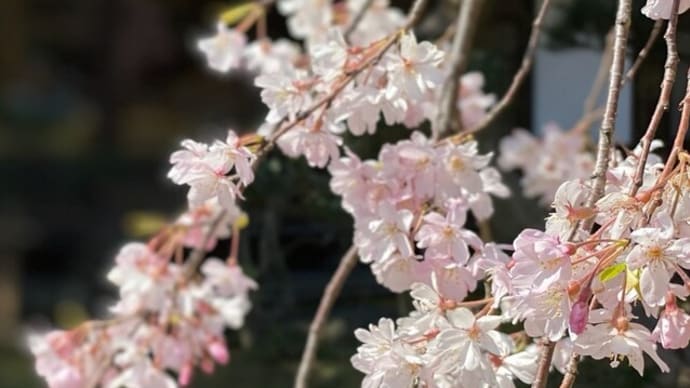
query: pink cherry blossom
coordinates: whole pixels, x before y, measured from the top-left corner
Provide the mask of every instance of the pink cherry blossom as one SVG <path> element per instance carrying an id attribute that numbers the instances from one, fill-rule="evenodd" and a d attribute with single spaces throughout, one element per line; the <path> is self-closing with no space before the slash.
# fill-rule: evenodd
<path id="1" fill-rule="evenodd" d="M 424 42 L 418 43 L 414 34 L 410 32 L 402 37 L 400 41 L 400 52 L 398 56 L 394 55 L 389 56 L 388 71 L 391 78 L 389 85 L 400 85 L 405 94 L 412 98 L 418 98 L 422 96 L 429 90 L 441 84 L 442 76 L 439 66 L 444 57 L 444 53 L 440 51 L 429 42 Z"/>
<path id="2" fill-rule="evenodd" d="M 515 249 L 513 256 L 514 264 L 511 270 L 514 284 L 519 284 L 523 287 L 539 286 L 554 280 L 569 280 L 571 272 L 570 258 L 567 254 L 567 248 L 555 237 L 534 229 L 526 229 L 517 236 L 513 244 Z"/>
<path id="3" fill-rule="evenodd" d="M 675 304 L 675 296 L 672 296 L 672 303 L 667 303 L 662 313 L 652 334 L 653 338 L 659 342 L 666 349 L 679 349 L 686 348 L 690 341 L 690 316 Z"/>
<path id="4" fill-rule="evenodd" d="M 674 273 L 678 270 L 678 266 L 685 268 L 690 268 L 690 238 L 673 239 L 673 228 L 667 215 L 660 218 L 666 224 L 659 227 L 651 227 L 638 229 L 631 234 L 632 240 L 637 244 L 628 255 L 626 260 L 630 268 L 635 269 L 642 268 L 640 280 L 641 295 L 645 302 L 651 306 L 658 306 L 664 303 L 665 296 L 669 288 L 669 283 Z"/>
<path id="5" fill-rule="evenodd" d="M 578 354 L 587 355 L 595 359 L 610 358 L 612 367 L 617 367 L 622 359 L 627 359 L 632 367 L 636 369 L 641 376 L 644 372 L 644 363 L 643 352 L 652 358 L 663 372 L 669 371 L 668 365 L 657 355 L 652 336 L 648 329 L 637 323 L 629 322 L 627 318 L 623 317 L 612 319 L 610 313 L 605 312 L 602 314 L 598 314 L 603 322 L 590 325 L 575 341 L 575 350 Z M 595 311 L 591 313 L 596 315 L 600 311 Z"/>
<path id="6" fill-rule="evenodd" d="M 327 166 L 329 161 L 338 159 L 340 155 L 339 147 L 342 141 L 340 138 L 333 133 L 337 128 L 335 124 L 331 122 L 325 123 L 311 120 L 290 130 L 278 140 L 278 145 L 285 154 L 291 157 L 305 156 L 308 164 L 313 167 L 323 168 Z"/>

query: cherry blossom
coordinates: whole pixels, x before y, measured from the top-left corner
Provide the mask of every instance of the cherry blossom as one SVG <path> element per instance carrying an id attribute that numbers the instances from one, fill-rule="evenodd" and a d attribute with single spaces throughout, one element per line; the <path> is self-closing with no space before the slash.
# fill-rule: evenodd
<path id="1" fill-rule="evenodd" d="M 595 359 L 610 358 L 612 367 L 617 367 L 622 359 L 627 359 L 632 367 L 642 376 L 644 372 L 644 363 L 643 352 L 652 358 L 662 371 L 669 371 L 668 365 L 657 355 L 651 332 L 640 324 L 629 322 L 628 317 L 614 317 L 602 311 L 601 318 L 602 322 L 588 326 L 584 333 L 575 340 L 575 349 L 580 354 L 590 356 Z M 593 310 L 593 314 L 600 313 Z"/>
<path id="2" fill-rule="evenodd" d="M 668 300 L 662 313 L 652 334 L 653 338 L 660 343 L 665 349 L 677 349 L 686 348 L 690 340 L 690 316 L 676 305 L 675 300 L 675 296 L 671 295 L 670 301 Z"/>
<path id="3" fill-rule="evenodd" d="M 662 227 L 652 227 L 638 229 L 631 234 L 632 240 L 637 244 L 626 258 L 628 264 L 631 269 L 643 268 L 640 279 L 641 294 L 646 303 L 652 306 L 663 305 L 669 286 L 669 282 L 679 266 L 690 269 L 690 238 L 673 239 L 673 228 L 669 225 L 670 218 L 661 216 L 667 223 Z"/>
<path id="4" fill-rule="evenodd" d="M 215 36 L 199 40 L 197 44 L 199 49 L 205 54 L 209 67 L 214 70 L 221 72 L 227 72 L 240 66 L 242 56 L 247 40 L 244 34 L 233 29 L 229 29 L 224 23 L 220 22 L 217 25 L 217 32 Z"/>
<path id="5" fill-rule="evenodd" d="M 255 157 L 241 142 L 233 130 L 229 130 L 226 142 L 217 141 L 210 145 L 187 140 L 183 141 L 182 145 L 185 149 L 175 152 L 169 157 L 173 166 L 167 176 L 177 184 L 185 184 L 190 186 L 188 197 L 191 207 L 203 205 L 206 201 L 216 198 L 222 207 L 233 207 L 236 197 L 240 195 L 236 180 L 230 175 L 233 170 L 239 181 L 246 186 L 254 180 L 251 164 Z"/>
<path id="6" fill-rule="evenodd" d="M 647 0 L 647 2 L 642 9 L 642 13 L 646 16 L 652 19 L 669 19 L 671 15 L 672 11 L 673 0 Z M 679 0 L 679 6 L 678 13 L 680 14 L 686 12 L 690 7 L 690 1 L 686 0 Z"/>
<path id="7" fill-rule="evenodd" d="M 543 205 L 549 205 L 553 199 L 561 183 L 570 180 L 589 178 L 594 165 L 594 159 L 592 154 L 584 149 L 585 143 L 585 138 L 582 132 L 573 131 L 565 132 L 552 122 L 543 127 L 543 139 L 538 139 L 525 130 L 517 129 L 509 136 L 502 139 L 499 145 L 500 149 L 498 163 L 500 167 L 506 170 L 519 169 L 524 173 L 521 182 L 524 193 L 527 197 L 537 197 Z"/>
<path id="8" fill-rule="evenodd" d="M 440 84 L 443 77 L 441 72 L 439 66 L 443 59 L 444 54 L 429 42 L 418 42 L 414 34 L 410 32 L 402 37 L 400 41 L 400 56 L 390 56 L 388 65 L 388 69 L 390 78 L 389 85 L 401 85 L 401 88 L 409 98 L 418 98 L 424 95 L 428 91 Z"/>

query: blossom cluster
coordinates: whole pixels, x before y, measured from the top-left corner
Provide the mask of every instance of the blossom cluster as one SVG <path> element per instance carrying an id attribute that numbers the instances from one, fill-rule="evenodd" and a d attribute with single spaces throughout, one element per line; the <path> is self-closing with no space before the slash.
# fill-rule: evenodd
<path id="1" fill-rule="evenodd" d="M 678 304 L 689 295 L 690 279 L 686 273 L 690 266 L 690 198 L 686 184 L 690 178 L 685 167 L 682 173 L 673 175 L 657 194 L 662 201 L 650 201 L 648 193 L 657 189 L 663 165 L 653 153 L 647 160 L 640 195 L 629 195 L 640 153 L 639 147 L 628 157 L 618 159 L 607 171 L 609 178 L 603 198 L 590 208 L 585 205 L 591 189 L 587 182 L 580 180 L 567 181 L 560 186 L 545 230 L 525 229 L 513 242 L 513 255 L 509 257 L 493 243 L 471 247 L 475 252 L 467 263 L 467 270 L 485 283 L 485 299 L 466 301 L 468 294 L 445 286 L 441 272 L 431 272 L 430 282 L 413 284 L 411 293 L 416 310 L 408 317 L 400 319 L 396 330 L 391 320 L 383 320 L 368 331 L 357 331 L 357 337 L 364 343 L 353 358 L 353 365 L 366 374 L 363 386 L 399 386 L 396 379 L 413 379 L 425 386 L 457 386 L 458 381 L 467 381 L 484 386 L 512 386 L 509 378 L 502 383 L 497 368 L 511 357 L 514 347 L 496 342 L 498 338 L 521 337 L 526 345 L 531 337 L 556 343 L 553 365 L 564 374 L 568 360 L 575 354 L 599 359 L 608 358 L 613 368 L 625 360 L 642 375 L 644 371 L 644 354 L 648 355 L 664 372 L 670 369 L 657 353 L 657 346 L 670 349 L 686 348 L 690 341 L 690 317 Z M 528 345 L 526 352 L 514 357 L 522 363 L 510 367 L 511 376 L 528 383 L 534 374 L 536 345 Z M 522 323 L 523 330 L 507 335 L 496 331 L 501 322 Z M 640 322 L 640 313 L 657 322 L 652 331 Z M 592 234 L 580 226 L 591 217 L 597 226 Z"/>
<path id="2" fill-rule="evenodd" d="M 197 366 L 207 373 L 212 373 L 215 365 L 229 362 L 229 353 L 223 331 L 241 327 L 251 306 L 248 295 L 249 291 L 257 288 L 256 283 L 244 274 L 233 253 L 226 261 L 210 257 L 202 263 L 198 275 L 193 260 L 183 261 L 184 248 L 205 252 L 214 248 L 218 240 L 230 237 L 232 231 L 238 232 L 246 218 L 233 200 L 242 194 L 236 183 L 249 184 L 254 177 L 250 164 L 254 157 L 231 130 L 225 142 L 217 141 L 210 145 L 187 140 L 183 142 L 184 150 L 175 152 L 170 159 L 173 164 L 169 177 L 177 183 L 189 185 L 189 209 L 172 224 L 164 228 L 147 243 L 129 243 L 123 247 L 115 259 L 115 266 L 108 274 L 108 279 L 119 288 L 119 299 L 110 309 L 113 318 L 103 321 L 90 321 L 70 330 L 60 330 L 30 336 L 29 345 L 36 358 L 36 369 L 45 378 L 51 388 L 76 388 L 90 386 L 119 387 L 173 387 L 189 385 Z M 177 378 L 173 379 L 169 372 L 174 372 Z"/>
<path id="3" fill-rule="evenodd" d="M 350 0 L 338 3 L 315 0 L 281 0 L 276 2 L 278 11 L 286 17 L 289 32 L 292 37 L 303 40 L 306 47 L 310 48 L 328 43 L 331 34 L 348 35 L 348 40 L 352 45 L 362 47 L 381 40 L 396 32 L 404 25 L 405 19 L 400 9 L 389 7 L 389 0 L 376 0 L 371 3 L 353 30 L 347 31 L 364 4 L 364 0 Z M 198 49 L 205 55 L 209 68 L 222 73 L 242 68 L 259 74 L 283 73 L 287 67 L 306 68 L 306 59 L 300 44 L 288 39 L 273 40 L 266 36 L 259 36 L 255 41 L 249 41 L 246 32 L 248 25 L 243 23 L 234 28 L 228 27 L 227 22 L 221 21 L 216 26 L 216 34 L 199 40 L 197 44 Z M 256 2 L 254 12 L 265 13 L 261 4 Z M 253 21 L 256 17 L 249 11 L 246 20 Z"/>
<path id="4" fill-rule="evenodd" d="M 594 158 L 592 153 L 586 150 L 586 134 L 576 131 L 564 131 L 554 123 L 549 123 L 543 127 L 542 138 L 537 138 L 525 129 L 516 129 L 509 135 L 501 139 L 499 146 L 499 152 L 498 165 L 505 170 L 519 169 L 522 173 L 521 185 L 525 196 L 538 198 L 540 203 L 547 206 L 552 202 L 559 187 L 565 181 L 576 179 L 586 179 L 591 173 L 594 166 Z"/>
<path id="5" fill-rule="evenodd" d="M 291 127 L 278 140 L 277 144 L 285 154 L 292 157 L 305 156 L 309 165 L 322 168 L 340 156 L 341 136 L 346 130 L 356 136 L 375 132 L 382 116 L 387 125 L 400 124 L 413 129 L 435 116 L 440 88 L 448 73 L 444 52 L 428 41 L 419 42 L 413 32 L 401 29 L 404 23 L 399 11 L 387 7 L 387 1 L 375 1 L 354 29 L 348 33 L 337 15 L 341 12 L 352 15 L 362 1 L 346 2 L 345 11 L 327 2 L 304 0 L 278 1 L 278 9 L 288 16 L 288 24 L 294 37 L 306 39 L 306 49 L 304 53 L 294 43 L 290 51 L 286 42 L 276 42 L 284 47 L 273 53 L 273 43 L 267 38 L 257 41 L 264 50 L 261 59 L 251 58 L 257 51 L 231 42 L 242 40 L 230 37 L 240 33 L 220 23 L 217 35 L 200 41 L 198 46 L 206 55 L 210 67 L 222 71 L 227 71 L 242 65 L 257 74 L 255 83 L 261 90 L 261 97 L 268 109 L 266 120 L 257 133 L 270 137 L 283 126 Z M 483 93 L 484 78 L 479 72 L 471 72 L 461 77 L 458 88 L 457 109 L 465 127 L 471 127 L 481 121 L 494 101 L 494 96 Z M 218 62 L 233 63 L 233 66 L 218 66 Z M 268 68 L 254 65 L 272 63 Z"/>
<path id="6" fill-rule="evenodd" d="M 131 243 L 124 246 L 116 258 L 117 266 L 108 273 L 108 279 L 119 287 L 121 299 L 110 309 L 114 317 L 107 321 L 86 322 L 74 329 L 30 336 L 30 347 L 36 358 L 36 371 L 46 379 L 50 388 L 75 388 L 89 386 L 122 387 L 173 387 L 189 385 L 196 366 L 211 374 L 216 363 L 225 365 L 229 360 L 229 353 L 224 335 L 225 328 L 237 329 L 242 326 L 244 318 L 250 307 L 248 291 L 256 288 L 256 284 L 244 274 L 236 263 L 210 258 L 201 266 L 202 280 L 184 283 L 184 266 L 172 262 L 162 255 L 162 249 L 154 250 L 149 244 Z M 175 381 L 168 372 L 173 372 L 178 376 Z"/>
<path id="7" fill-rule="evenodd" d="M 567 341 L 572 352 L 597 359 L 610 358 L 613 367 L 626 358 L 639 373 L 643 373 L 643 353 L 649 355 L 664 372 L 669 368 L 656 354 L 656 343 L 665 348 L 685 348 L 690 340 L 690 332 L 687 328 L 690 316 L 678 307 L 677 299 L 686 299 L 690 283 L 685 271 L 690 268 L 690 235 L 688 231 L 687 205 L 690 199 L 682 182 L 687 182 L 687 172 L 671 176 L 669 184 L 659 186 L 663 165 L 658 157 L 651 154 L 645 165 L 640 194 L 630 195 L 640 151 L 639 147 L 634 153 L 608 169 L 605 195 L 591 208 L 583 207 L 583 198 L 588 196 L 589 186 L 578 181 L 565 182 L 559 189 L 554 206 L 557 210 L 548 218 L 546 231 L 526 230 L 515 240 L 511 272 L 513 292 L 506 299 L 506 311 L 517 320 L 523 320 L 526 333 L 533 337 L 546 337 L 553 341 Z M 657 319 L 656 327 L 651 331 L 638 322 L 633 308 L 638 305 L 644 315 Z M 593 217 L 598 228 L 593 234 L 578 228 L 579 223 Z M 652 192 L 659 196 L 662 201 L 650 201 Z M 575 236 L 575 243 L 566 242 L 566 235 Z"/>
<path id="8" fill-rule="evenodd" d="M 171 155 L 170 161 L 173 165 L 167 176 L 177 184 L 190 186 L 188 197 L 190 208 L 194 208 L 205 203 L 210 200 L 215 200 L 224 208 L 234 207 L 236 198 L 241 196 L 241 185 L 246 186 L 253 182 L 254 176 L 252 165 L 256 157 L 246 145 L 248 139 L 240 139 L 233 130 L 229 130 L 226 141 L 217 140 L 211 144 L 200 143 L 189 139 L 182 141 L 183 150 L 176 151 Z M 249 141 L 255 141 L 254 137 L 249 137 Z"/>
<path id="9" fill-rule="evenodd" d="M 480 251 L 484 245 L 477 235 L 464 227 L 469 211 L 478 220 L 486 220 L 493 212 L 491 195 L 506 197 L 509 193 L 495 169 L 488 166 L 492 154 L 483 155 L 479 153 L 476 141 L 471 140 L 458 144 L 447 142 L 435 144 L 419 132 L 413 134 L 411 139 L 384 145 L 377 160 L 362 161 L 352 153 L 330 165 L 332 191 L 342 196 L 343 208 L 354 216 L 355 234 L 354 241 L 362 261 L 370 264 L 379 282 L 397 293 L 406 290 L 415 282 L 429 283 L 431 273 L 437 273 L 440 287 L 461 300 L 474 287 L 479 277 L 469 269 L 470 251 Z"/>
<path id="10" fill-rule="evenodd" d="M 434 286 L 416 283 L 412 287 L 414 310 L 406 317 L 397 320 L 397 326 L 391 319 L 381 318 L 377 325 L 370 325 L 369 330 L 359 329 L 354 334 L 363 343 L 351 360 L 354 367 L 366 374 L 362 387 L 406 387 L 410 386 L 431 387 L 490 387 L 513 388 L 515 378 L 527 384 L 532 383 L 537 370 L 538 348 L 535 344 L 527 344 L 521 335 L 510 335 L 500 331 L 499 326 L 506 320 L 499 315 L 487 315 L 485 310 L 476 314 L 452 298 L 447 298 Z"/>

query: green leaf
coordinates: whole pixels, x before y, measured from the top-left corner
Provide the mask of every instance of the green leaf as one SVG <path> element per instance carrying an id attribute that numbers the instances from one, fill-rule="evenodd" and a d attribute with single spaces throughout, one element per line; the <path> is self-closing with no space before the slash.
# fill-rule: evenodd
<path id="1" fill-rule="evenodd" d="M 606 282 L 614 278 L 619 274 L 626 270 L 627 267 L 625 263 L 618 263 L 610 266 L 601 271 L 599 275 L 599 279 L 603 282 Z"/>
<path id="2" fill-rule="evenodd" d="M 219 16 L 220 21 L 231 25 L 237 23 L 245 17 L 251 12 L 257 8 L 257 2 L 249 2 L 248 3 L 240 4 L 229 7 L 222 12 Z"/>
<path id="3" fill-rule="evenodd" d="M 641 272 L 639 268 L 634 270 L 628 270 L 626 273 L 626 288 L 625 292 L 627 293 L 630 289 L 635 289 L 640 298 L 642 294 L 639 288 L 639 284 Z"/>

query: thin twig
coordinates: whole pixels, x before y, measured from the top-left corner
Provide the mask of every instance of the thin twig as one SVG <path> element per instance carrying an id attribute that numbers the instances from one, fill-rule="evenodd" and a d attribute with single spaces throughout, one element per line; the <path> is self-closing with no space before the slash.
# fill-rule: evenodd
<path id="1" fill-rule="evenodd" d="M 456 140 L 468 133 L 474 133 L 482 130 L 494 121 L 513 100 L 518 90 L 521 86 L 530 70 L 533 62 L 543 24 L 544 17 L 551 3 L 551 0 L 544 0 L 538 13 L 532 24 L 532 28 L 526 50 L 523 56 L 520 68 L 516 72 L 508 89 L 499 102 L 491 109 L 480 123 L 474 127 L 450 138 L 452 140 Z"/>
<path id="2" fill-rule="evenodd" d="M 635 61 L 624 77 L 623 82 L 624 83 L 632 80 L 639 69 L 641 65 L 647 57 L 651 48 L 656 41 L 660 33 L 661 29 L 663 25 L 663 21 L 661 19 L 656 21 L 651 31 L 647 41 L 644 46 L 640 51 Z"/>
<path id="3" fill-rule="evenodd" d="M 566 367 L 566 373 L 563 378 L 559 387 L 560 388 L 571 388 L 575 381 L 578 371 L 579 356 L 576 354 L 572 354 Z"/>
<path id="4" fill-rule="evenodd" d="M 675 168 L 676 161 L 678 160 L 678 156 L 684 147 L 684 143 L 690 124 L 690 69 L 688 69 L 687 78 L 686 93 L 680 105 L 682 110 L 679 124 L 677 130 L 672 149 L 666 162 L 664 168 L 656 182 L 655 186 L 660 187 L 668 179 Z"/>
<path id="5" fill-rule="evenodd" d="M 595 166 L 592 176 L 593 181 L 592 192 L 587 201 L 587 206 L 591 207 L 603 196 L 606 179 L 606 174 L 609 164 L 619 98 L 625 61 L 625 54 L 630 24 L 631 0 L 619 0 L 616 22 L 613 60 L 610 71 L 608 92 L 605 112 L 600 129 Z M 591 226 L 591 218 L 584 223 L 585 230 Z"/>
<path id="6" fill-rule="evenodd" d="M 344 39 L 349 45 L 351 35 L 352 35 L 362 20 L 364 16 L 369 9 L 373 5 L 374 0 L 365 0 L 352 19 L 352 20 L 345 31 L 343 35 Z"/>
<path id="7" fill-rule="evenodd" d="M 647 57 L 651 48 L 659 36 L 663 22 L 662 20 L 658 20 L 654 25 L 644 46 L 640 51 L 637 56 L 634 63 L 626 73 L 621 82 L 621 88 L 627 83 L 633 80 L 639 69 Z M 603 105 L 584 115 L 573 128 L 574 130 L 583 131 L 588 129 L 592 122 L 600 118 L 604 114 L 605 108 Z"/>
<path id="8" fill-rule="evenodd" d="M 309 328 L 308 336 L 298 369 L 294 384 L 294 388 L 306 388 L 310 370 L 314 361 L 318 345 L 318 338 L 322 328 L 327 319 L 332 308 L 340 293 L 345 281 L 357 263 L 358 256 L 356 246 L 352 245 L 341 259 L 340 263 L 333 276 L 327 285 L 320 301 L 317 311 Z"/>
<path id="9" fill-rule="evenodd" d="M 677 67 L 679 60 L 676 41 L 676 34 L 678 17 L 677 13 L 679 8 L 679 0 L 674 0 L 672 4 L 672 16 L 669 20 L 666 32 L 664 36 L 667 48 L 667 56 L 664 68 L 664 74 L 661 86 L 661 91 L 656 105 L 648 126 L 641 140 L 642 151 L 639 156 L 632 184 L 629 191 L 629 195 L 635 196 L 643 184 L 643 178 L 646 162 L 650 151 L 650 147 L 662 118 L 669 105 L 672 91 L 676 76 Z"/>
<path id="10" fill-rule="evenodd" d="M 462 125 L 460 113 L 457 107 L 459 78 L 464 71 L 468 62 L 474 33 L 478 24 L 479 15 L 485 0 L 466 0 L 460 3 L 460 9 L 457 17 L 455 33 L 449 53 L 448 65 L 450 70 L 441 92 L 436 119 L 432 128 L 432 140 L 436 141 L 441 134 L 449 131 L 457 118 L 454 129 L 458 131 L 462 130 Z"/>

